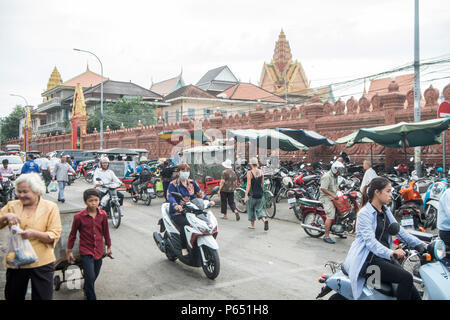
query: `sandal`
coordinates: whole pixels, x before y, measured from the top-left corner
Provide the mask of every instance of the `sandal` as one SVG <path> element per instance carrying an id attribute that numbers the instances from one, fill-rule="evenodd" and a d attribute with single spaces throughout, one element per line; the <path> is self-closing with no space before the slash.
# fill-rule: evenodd
<path id="1" fill-rule="evenodd" d="M 269 228 L 269 223 L 267 219 L 264 223 L 264 229 L 266 232 Z"/>
<path id="2" fill-rule="evenodd" d="M 221 219 L 228 219 L 228 217 L 226 216 L 222 216 Z"/>
<path id="3" fill-rule="evenodd" d="M 238 212 L 235 212 L 236 217 L 236 221 L 239 221 L 240 220 L 240 216 Z"/>
<path id="4" fill-rule="evenodd" d="M 249 226 L 248 225 L 248 229 L 255 229 L 255 227 Z"/>

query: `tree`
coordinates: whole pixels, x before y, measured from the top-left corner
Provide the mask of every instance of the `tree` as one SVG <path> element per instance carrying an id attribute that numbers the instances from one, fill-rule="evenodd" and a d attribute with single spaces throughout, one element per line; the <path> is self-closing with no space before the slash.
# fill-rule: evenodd
<path id="1" fill-rule="evenodd" d="M 122 122 L 125 128 L 133 128 L 137 126 L 139 121 L 140 120 L 143 125 L 154 125 L 156 122 L 156 106 L 143 103 L 141 97 L 135 98 L 121 98 L 114 103 L 108 103 L 104 105 L 103 120 L 104 131 L 108 125 L 111 130 L 119 130 Z M 92 133 L 95 127 L 99 132 L 100 122 L 100 108 L 97 107 L 94 114 L 89 115 L 89 119 L 87 123 L 87 132 Z"/>
<path id="2" fill-rule="evenodd" d="M 17 105 L 16 106 L 12 112 L 6 117 L 2 119 L 1 130 L 1 135 L 2 141 L 4 141 L 8 139 L 14 139 L 19 137 L 20 135 L 19 129 L 20 125 L 20 119 L 23 118 L 24 112 L 25 112 L 24 107 Z"/>

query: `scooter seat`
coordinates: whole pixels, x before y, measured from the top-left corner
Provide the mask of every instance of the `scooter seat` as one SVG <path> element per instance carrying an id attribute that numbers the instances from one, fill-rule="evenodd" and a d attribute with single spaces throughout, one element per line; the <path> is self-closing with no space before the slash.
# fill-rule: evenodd
<path id="1" fill-rule="evenodd" d="M 418 231 L 414 230 L 409 230 L 408 228 L 407 232 L 425 242 L 430 243 L 436 238 L 439 236 L 432 234 Z"/>
<path id="2" fill-rule="evenodd" d="M 306 198 L 300 198 L 299 201 L 304 204 L 306 205 L 315 207 L 320 206 L 322 207 L 324 205 L 320 202 L 322 201 L 308 199 Z"/>
<path id="3" fill-rule="evenodd" d="M 394 283 L 385 283 L 381 282 L 379 288 L 375 287 L 375 290 L 385 295 L 393 297 L 397 296 L 398 288 L 398 284 Z"/>
<path id="4" fill-rule="evenodd" d="M 318 178 L 320 176 L 316 175 L 313 175 L 309 176 L 303 177 L 303 181 L 305 184 L 309 182 Z"/>

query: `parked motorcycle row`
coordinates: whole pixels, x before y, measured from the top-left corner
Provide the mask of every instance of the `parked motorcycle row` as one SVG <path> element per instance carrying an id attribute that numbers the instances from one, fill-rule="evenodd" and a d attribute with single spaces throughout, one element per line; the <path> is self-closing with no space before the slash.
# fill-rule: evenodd
<path id="1" fill-rule="evenodd" d="M 437 237 L 425 232 L 426 228 L 435 229 L 439 199 L 447 188 L 449 183 L 441 169 L 427 168 L 425 177 L 421 178 L 404 174 L 403 168 L 400 164 L 396 173 L 382 172 L 383 167 L 379 167 L 378 174 L 387 177 L 393 184 L 393 198 L 390 208 L 398 222 L 397 229 L 401 226 L 424 241 L 430 243 L 429 252 L 417 252 L 397 239 L 394 243 L 407 252 L 407 258 L 401 261 L 394 260 L 414 275 L 414 280 L 423 299 L 450 299 L 450 290 L 439 279 L 444 275 L 450 276 L 449 266 L 445 259 L 445 245 Z M 330 164 L 319 161 L 312 163 L 299 162 L 282 162 L 278 169 L 272 170 L 262 167 L 265 172 L 264 210 L 271 219 L 275 217 L 278 204 L 286 200 L 292 213 L 300 222 L 300 226 L 310 237 L 317 238 L 323 236 L 326 217 L 322 204 L 319 200 L 321 176 L 329 169 Z M 185 227 L 189 255 L 182 255 L 180 232 L 170 217 L 168 203 L 161 205 L 161 218 L 158 223 L 159 231 L 152 234 L 158 248 L 171 261 L 177 260 L 189 266 L 202 268 L 207 278 L 214 279 L 219 275 L 220 267 L 219 247 L 216 238 L 218 234 L 218 222 L 211 210 L 210 201 L 196 199 L 182 205 L 190 226 Z M 355 233 L 356 221 L 362 198 L 360 187 L 364 172 L 361 165 L 345 163 L 347 170 L 338 180 L 341 206 L 337 210 L 336 218 L 330 230 L 332 234 L 344 238 L 350 233 Z M 321 276 L 319 282 L 325 285 L 317 298 L 322 298 L 334 291 L 330 299 L 352 299 L 352 292 L 348 276 L 339 263 L 328 262 L 333 274 Z M 160 174 L 161 163 L 150 164 L 152 179 L 140 185 L 138 195 L 133 197 L 134 202 L 142 201 L 149 206 L 154 197 L 163 197 Z M 242 200 L 245 193 L 246 173 L 250 168 L 245 163 L 235 169 L 240 183 L 234 195 L 239 212 L 246 212 L 245 204 Z M 395 286 L 382 284 L 380 289 L 365 288 L 360 299 L 395 299 Z M 120 224 L 121 214 L 117 196 L 114 192 L 117 186 L 108 186 L 110 194 L 106 207 L 115 208 L 111 215 L 113 225 Z M 86 161 L 79 164 L 77 175 L 80 179 L 82 175 L 88 183 L 92 183 L 93 171 L 96 167 L 94 161 Z M 127 191 L 132 193 L 132 178 L 123 180 Z M 388 231 L 395 236 L 399 231 L 393 227 Z M 215 187 L 209 197 L 216 195 L 219 187 Z M 176 199 L 182 195 L 174 193 Z"/>

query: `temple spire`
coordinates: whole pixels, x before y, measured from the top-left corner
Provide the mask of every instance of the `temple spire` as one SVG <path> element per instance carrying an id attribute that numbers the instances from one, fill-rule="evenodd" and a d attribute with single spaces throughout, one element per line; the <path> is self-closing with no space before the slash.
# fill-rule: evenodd
<path id="1" fill-rule="evenodd" d="M 53 88 L 62 83 L 61 75 L 60 74 L 56 67 L 57 66 L 55 66 L 52 72 L 48 81 L 47 87 L 47 91 Z"/>
<path id="2" fill-rule="evenodd" d="M 292 56 L 290 47 L 289 42 L 288 42 L 284 33 L 283 29 L 281 29 L 278 40 L 276 43 L 274 51 L 273 60 L 274 64 L 278 67 L 278 69 L 282 74 L 285 70 L 285 68 L 288 64 L 292 63 Z"/>

